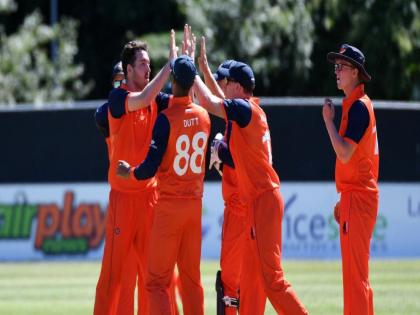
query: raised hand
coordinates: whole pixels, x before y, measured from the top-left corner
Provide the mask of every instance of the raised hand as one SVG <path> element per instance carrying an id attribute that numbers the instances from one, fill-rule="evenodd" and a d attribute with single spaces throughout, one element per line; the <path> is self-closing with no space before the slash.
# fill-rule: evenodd
<path id="1" fill-rule="evenodd" d="M 327 98 L 324 100 L 323 111 L 322 109 L 323 118 L 325 122 L 334 120 L 335 115 L 335 111 L 333 103 L 331 99 Z"/>
<path id="2" fill-rule="evenodd" d="M 205 37 L 203 36 L 201 37 L 200 50 L 200 55 L 198 58 L 198 62 L 201 72 L 204 72 L 208 65 L 206 53 L 206 48 Z"/>
<path id="3" fill-rule="evenodd" d="M 177 58 L 178 47 L 176 45 L 175 35 L 175 31 L 172 29 L 171 28 L 170 37 L 170 46 L 169 57 L 169 61 L 171 61 Z"/>
<path id="4" fill-rule="evenodd" d="M 183 54 L 190 56 L 194 61 L 195 56 L 196 42 L 196 38 L 194 34 L 192 33 L 191 26 L 187 24 L 184 25 L 184 30 L 182 44 L 182 54 Z"/>

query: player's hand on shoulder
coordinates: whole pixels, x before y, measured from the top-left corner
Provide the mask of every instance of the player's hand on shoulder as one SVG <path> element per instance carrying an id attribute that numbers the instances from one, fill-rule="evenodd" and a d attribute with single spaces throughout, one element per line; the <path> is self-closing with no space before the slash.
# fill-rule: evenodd
<path id="1" fill-rule="evenodd" d="M 125 161 L 121 160 L 119 160 L 117 165 L 117 169 L 116 172 L 117 176 L 121 177 L 126 179 L 129 178 L 130 172 L 130 168 L 131 168 L 130 164 Z"/>
<path id="2" fill-rule="evenodd" d="M 211 148 L 210 149 L 211 153 L 210 157 L 209 168 L 210 170 L 213 166 L 217 171 L 222 176 L 221 166 L 222 162 L 220 158 L 218 153 L 219 147 L 223 141 L 223 136 L 221 133 L 217 133 L 211 144 Z"/>

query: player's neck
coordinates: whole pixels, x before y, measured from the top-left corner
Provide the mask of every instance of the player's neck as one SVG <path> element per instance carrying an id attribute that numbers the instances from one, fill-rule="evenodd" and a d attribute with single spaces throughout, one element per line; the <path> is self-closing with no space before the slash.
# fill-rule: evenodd
<path id="1" fill-rule="evenodd" d="M 137 85 L 132 81 L 127 80 L 126 87 L 127 85 L 127 90 L 133 92 L 139 92 L 143 91 L 144 87 L 140 87 Z"/>

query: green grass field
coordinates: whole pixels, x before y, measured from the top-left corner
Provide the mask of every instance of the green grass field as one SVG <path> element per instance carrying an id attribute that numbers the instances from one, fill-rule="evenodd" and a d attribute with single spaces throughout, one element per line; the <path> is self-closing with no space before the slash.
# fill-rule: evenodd
<path id="1" fill-rule="evenodd" d="M 99 262 L 66 262 L 44 263 L 0 263 L 0 315 L 65 315 L 92 314 L 95 288 L 100 266 Z M 374 289 L 374 294 L 376 315 L 420 315 L 420 260 L 402 260 L 400 261 L 371 261 L 371 282 Z M 340 263 L 336 261 L 289 261 L 284 263 L 286 278 L 291 282 L 301 299 L 312 315 L 340 315 L 342 308 L 342 293 Z M 209 261 L 202 264 L 203 283 L 205 291 L 205 298 L 206 314 L 216 314 L 215 305 L 214 279 L 218 263 Z M 275 314 L 268 302 L 265 314 Z"/>

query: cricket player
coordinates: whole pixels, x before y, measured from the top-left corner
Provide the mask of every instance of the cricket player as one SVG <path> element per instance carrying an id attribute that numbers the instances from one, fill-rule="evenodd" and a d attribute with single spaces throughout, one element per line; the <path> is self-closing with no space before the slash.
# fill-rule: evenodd
<path id="1" fill-rule="evenodd" d="M 247 254 L 255 257 L 258 265 L 259 277 L 263 283 L 265 293 L 278 314 L 307 314 L 306 310 L 297 297 L 290 284 L 284 279 L 284 275 L 281 265 L 281 229 L 284 210 L 284 203 L 279 191 L 279 179 L 271 164 L 271 143 L 269 130 L 265 113 L 259 105 L 259 99 L 253 96 L 255 80 L 252 70 L 247 64 L 236 62 L 229 69 L 223 70 L 223 74 L 227 77 L 226 98 L 222 99 L 212 94 L 200 77 L 196 76 L 194 91 L 201 105 L 211 114 L 232 122 L 232 127 L 229 144 L 238 180 L 239 196 L 249 209 L 249 228 L 246 232 L 250 234 L 251 251 Z M 247 273 L 248 264 L 244 264 L 242 273 Z M 204 36 L 201 41 L 201 54 L 205 43 Z"/>
<path id="2" fill-rule="evenodd" d="M 217 315 L 237 315 L 239 310 L 241 314 L 250 314 L 255 315 L 264 314 L 266 298 L 261 282 L 253 277 L 242 276 L 242 259 L 249 259 L 243 255 L 246 238 L 247 214 L 246 206 L 240 199 L 238 189 L 238 182 L 233 161 L 228 146 L 233 123 L 229 120 L 226 125 L 224 137 L 219 133 L 212 142 L 209 168 L 215 167 L 222 176 L 222 192 L 225 208 L 222 230 L 221 256 L 220 261 L 221 271 L 218 271 L 216 279 L 217 301 Z M 224 99 L 226 90 L 227 78 L 220 72 L 228 68 L 237 61 L 227 60 L 222 63 L 213 75 L 207 61 L 206 53 L 202 53 L 199 59 L 199 65 L 204 77 L 204 82 L 213 94 Z M 250 299 L 244 298 L 244 303 L 240 305 L 240 297 L 250 294 Z M 250 281 L 250 286 L 243 283 L 246 279 Z M 246 305 L 247 301 L 251 302 Z"/>
<path id="3" fill-rule="evenodd" d="M 126 265 L 124 268 L 124 272 L 122 276 L 122 281 L 119 299 L 118 298 L 117 314 L 133 314 L 134 310 L 134 295 L 136 284 L 136 280 L 138 277 L 138 315 L 148 315 L 148 307 L 145 306 L 144 299 L 147 295 L 144 285 L 144 279 L 141 279 L 141 273 L 138 272 L 138 264 L 137 255 L 133 247 L 126 259 Z M 96 109 L 94 117 L 96 125 L 98 129 L 104 137 L 108 148 L 108 155 L 110 154 L 111 146 L 111 139 L 109 130 L 108 109 L 108 101 Z M 127 90 L 125 83 L 125 78 L 121 60 L 113 67 L 111 83 L 113 88 L 121 88 Z"/>
<path id="4" fill-rule="evenodd" d="M 344 315 L 373 315 L 373 291 L 369 282 L 369 267 L 370 243 L 378 212 L 378 202 L 379 198 L 378 183 L 379 154 L 377 136 L 376 121 L 372 102 L 364 90 L 364 84 L 372 79 L 365 68 L 365 58 L 362 52 L 356 47 L 345 44 L 340 47 L 339 53 L 331 52 L 327 54 L 327 60 L 334 65 L 337 88 L 343 91 L 345 97 L 342 102 L 342 115 L 339 131 L 334 124 L 334 107 L 330 99 L 326 99 L 323 108 L 323 117 L 336 157 L 335 179 L 337 190 L 340 194 L 340 199 L 334 210 L 334 215 L 340 226 L 340 237 L 342 260 L 342 266 L 344 301 Z"/>
<path id="5" fill-rule="evenodd" d="M 153 176 L 147 180 L 140 182 L 133 180 L 124 181 L 116 176 L 116 167 L 118 160 L 124 158 L 133 163 L 138 163 L 145 158 L 151 137 L 152 128 L 159 111 L 167 107 L 169 97 L 159 93 L 170 73 L 170 62 L 164 66 L 153 80 L 149 82 L 150 72 L 150 62 L 146 43 L 132 41 L 125 45 L 121 55 L 122 65 L 126 80 L 127 89 L 114 89 L 110 92 L 108 102 L 108 114 L 110 138 L 109 156 L 110 164 L 108 179 L 111 187 L 108 213 L 107 217 L 104 252 L 101 271 L 96 290 L 94 314 L 98 315 L 119 314 L 129 314 L 133 312 L 132 304 L 128 303 L 119 303 L 120 300 L 130 301 L 130 297 L 121 296 L 122 293 L 133 294 L 127 290 L 123 290 L 124 278 L 129 269 L 131 251 L 135 251 L 138 259 L 139 273 L 139 293 L 144 292 L 138 307 L 145 309 L 140 312 L 146 315 L 149 311 L 144 282 L 147 262 L 147 255 L 153 215 L 153 208 L 156 202 L 156 180 Z M 169 60 L 176 58 L 175 32 L 171 30 Z"/>
<path id="6" fill-rule="evenodd" d="M 147 287 L 150 297 L 152 315 L 160 314 L 165 315 L 173 314 L 171 299 L 168 289 L 170 285 L 173 270 L 176 262 L 178 268 L 182 291 L 183 310 L 185 315 L 204 315 L 204 295 L 200 275 L 201 237 L 201 219 L 203 183 L 205 172 L 205 155 L 210 128 L 210 120 L 207 112 L 201 107 L 192 103 L 190 94 L 196 74 L 196 70 L 193 60 L 188 56 L 182 55 L 172 63 L 172 78 L 173 98 L 170 99 L 168 108 L 160 113 L 153 129 L 153 136 L 146 159 L 135 168 L 125 161 L 120 161 L 118 165 L 117 174 L 124 178 L 136 180 L 142 182 L 156 174 L 158 185 L 159 198 L 155 210 L 155 216 L 152 231 L 148 264 Z"/>

